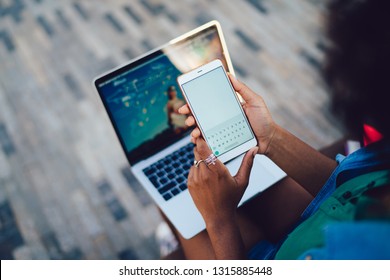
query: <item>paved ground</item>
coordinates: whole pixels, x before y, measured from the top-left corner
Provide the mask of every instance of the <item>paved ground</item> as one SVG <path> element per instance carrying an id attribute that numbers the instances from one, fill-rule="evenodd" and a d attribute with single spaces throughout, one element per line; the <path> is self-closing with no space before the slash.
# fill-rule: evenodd
<path id="1" fill-rule="evenodd" d="M 264 97 L 275 119 L 289 130 L 317 148 L 327 145 L 340 137 L 341 133 L 327 110 L 328 98 L 319 75 L 322 63 L 325 43 L 323 38 L 324 6 L 313 0 L 273 1 L 251 0 L 243 1 L 203 0 L 165 1 L 143 0 L 128 1 L 80 0 L 0 0 L 0 257 L 22 259 L 151 259 L 160 258 L 154 235 L 155 229 L 161 219 L 154 205 L 132 176 L 110 124 L 91 84 L 93 77 L 175 37 L 211 19 L 216 19 L 221 22 L 237 75 Z"/>

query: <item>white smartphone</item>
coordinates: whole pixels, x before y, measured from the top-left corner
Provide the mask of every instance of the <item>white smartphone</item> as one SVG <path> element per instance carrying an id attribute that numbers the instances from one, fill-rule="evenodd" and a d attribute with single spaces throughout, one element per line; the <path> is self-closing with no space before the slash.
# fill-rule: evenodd
<path id="1" fill-rule="evenodd" d="M 237 95 L 232 86 L 221 61 L 217 59 L 178 77 L 177 80 L 189 107 L 204 138 L 215 156 L 224 163 L 247 151 L 251 148 L 257 145 L 257 141 Z"/>

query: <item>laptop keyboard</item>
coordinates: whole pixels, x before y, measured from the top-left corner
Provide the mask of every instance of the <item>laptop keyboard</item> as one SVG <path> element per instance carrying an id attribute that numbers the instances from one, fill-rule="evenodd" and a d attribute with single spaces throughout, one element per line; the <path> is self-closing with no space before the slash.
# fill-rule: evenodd
<path id="1" fill-rule="evenodd" d="M 144 173 L 156 188 L 166 201 L 177 195 L 181 192 L 187 189 L 187 179 L 190 167 L 193 163 L 194 159 L 193 150 L 194 146 L 191 142 L 173 153 L 160 160 L 148 167 L 142 170 Z"/>

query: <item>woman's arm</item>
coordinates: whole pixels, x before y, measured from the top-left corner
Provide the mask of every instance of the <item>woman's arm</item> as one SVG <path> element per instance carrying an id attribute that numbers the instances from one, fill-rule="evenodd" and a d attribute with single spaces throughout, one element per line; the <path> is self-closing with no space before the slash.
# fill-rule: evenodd
<path id="1" fill-rule="evenodd" d="M 236 175 L 233 178 L 226 167 L 218 159 L 213 166 L 202 162 L 197 167 L 192 165 L 188 178 L 188 189 L 194 201 L 206 224 L 206 228 L 215 254 L 215 258 L 220 259 L 240 259 L 245 258 L 245 252 L 243 240 L 237 222 L 236 213 L 238 204 L 242 197 L 248 184 L 251 169 L 253 165 L 253 159 L 257 152 L 257 147 L 251 149 L 244 157 L 241 165 Z M 203 138 L 197 138 L 194 150 L 194 155 L 196 160 L 206 159 L 212 153 Z"/>
<path id="2" fill-rule="evenodd" d="M 245 259 L 246 257 L 244 245 L 240 231 L 235 217 L 231 217 L 226 220 L 217 219 L 214 223 L 210 223 L 206 224 L 206 228 L 211 242 L 214 250 L 216 259 L 223 259 L 227 260 L 240 259 Z"/>
<path id="3" fill-rule="evenodd" d="M 319 152 L 284 129 L 279 126 L 275 125 L 275 130 L 264 154 L 277 164 L 281 168 L 291 177 L 307 190 L 311 195 L 315 196 L 329 177 L 336 166 L 336 161 L 329 158 Z"/>

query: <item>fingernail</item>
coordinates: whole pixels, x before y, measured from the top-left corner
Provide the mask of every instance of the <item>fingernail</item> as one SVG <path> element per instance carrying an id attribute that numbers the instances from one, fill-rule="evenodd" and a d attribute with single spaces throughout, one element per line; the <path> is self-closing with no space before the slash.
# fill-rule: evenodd
<path id="1" fill-rule="evenodd" d="M 252 155 L 254 157 L 255 157 L 258 151 L 258 147 L 254 147 L 256 148 L 253 148 Z"/>

